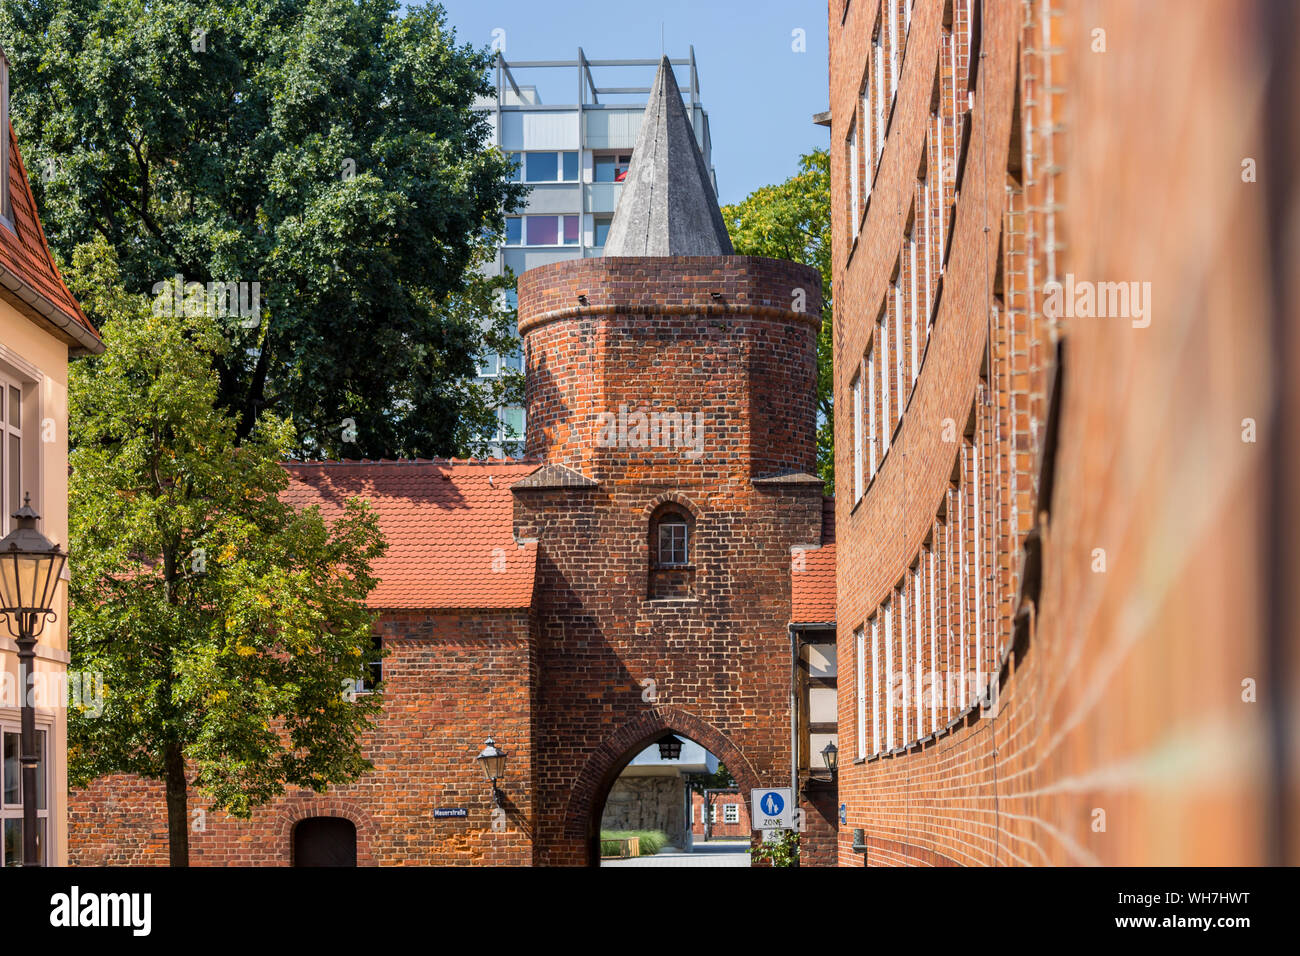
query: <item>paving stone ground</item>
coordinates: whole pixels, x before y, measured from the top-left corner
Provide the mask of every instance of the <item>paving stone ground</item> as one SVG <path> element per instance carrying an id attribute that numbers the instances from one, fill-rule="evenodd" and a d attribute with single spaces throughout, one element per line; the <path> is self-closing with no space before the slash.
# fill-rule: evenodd
<path id="1" fill-rule="evenodd" d="M 602 860 L 601 867 L 748 867 L 750 863 L 748 841 L 714 841 L 709 843 L 698 844 L 689 852 L 674 848 L 666 848 L 655 855 L 628 859 Z"/>

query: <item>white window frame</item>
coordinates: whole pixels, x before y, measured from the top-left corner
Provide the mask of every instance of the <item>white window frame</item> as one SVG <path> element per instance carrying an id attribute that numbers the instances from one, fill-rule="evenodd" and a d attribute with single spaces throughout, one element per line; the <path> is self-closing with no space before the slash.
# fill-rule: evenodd
<path id="1" fill-rule="evenodd" d="M 900 261 L 900 276 L 892 285 L 895 325 L 895 350 L 894 361 L 897 392 L 897 413 L 900 419 L 906 407 L 905 397 L 908 393 L 905 387 L 905 371 L 907 362 L 903 295 L 901 270 L 902 266 Z"/>
<path id="2" fill-rule="evenodd" d="M 23 419 L 30 418 L 27 403 L 34 399 L 34 394 L 28 394 L 23 380 L 0 372 L 0 452 L 0 537 L 12 530 L 12 513 L 22 506 L 24 492 L 32 492 L 33 506 L 39 510 L 38 489 L 23 486 L 28 482 L 29 463 L 26 459 L 30 450 L 24 436 Z M 13 471 L 10 458 L 12 438 L 18 438 L 18 470 L 20 485 L 17 489 L 11 488 Z M 9 408 L 11 389 L 18 390 L 20 408 L 16 425 L 11 419 L 15 413 Z"/>
<path id="3" fill-rule="evenodd" d="M 884 638 L 883 647 L 885 671 L 885 692 L 886 712 L 885 725 L 886 749 L 891 751 L 895 747 L 893 691 L 894 683 L 893 626 L 893 611 L 892 600 L 887 600 L 882 609 L 884 621 Z"/>
<path id="4" fill-rule="evenodd" d="M 871 660 L 872 682 L 871 708 L 872 732 L 872 754 L 879 754 L 881 749 L 880 690 L 880 629 L 878 616 L 873 616 L 871 620 Z"/>
<path id="5" fill-rule="evenodd" d="M 877 131 L 876 140 L 876 154 L 875 161 L 878 167 L 883 151 L 886 134 L 884 116 L 884 105 L 882 76 L 883 72 L 883 45 L 878 41 L 874 44 L 875 108 L 875 119 Z"/>
<path id="6" fill-rule="evenodd" d="M 868 428 L 869 476 L 873 479 L 877 471 L 878 433 L 879 426 L 877 421 L 876 398 L 875 345 L 874 341 L 867 357 L 866 388 L 868 407 Z"/>
<path id="7" fill-rule="evenodd" d="M 888 453 L 892 432 L 890 401 L 888 351 L 888 310 L 886 309 L 882 314 L 878 324 L 877 337 L 880 342 L 880 354 L 878 358 L 880 369 L 882 448 L 881 459 Z"/>
<path id="8" fill-rule="evenodd" d="M 851 386 L 852 398 L 853 428 L 854 441 L 853 445 L 854 489 L 854 502 L 860 501 L 864 493 L 863 456 L 863 377 L 860 370 L 855 376 Z"/>
<path id="9" fill-rule="evenodd" d="M 898 609 L 899 641 L 899 690 L 900 742 L 905 745 L 915 738 L 911 734 L 911 723 L 909 719 L 911 699 L 909 676 L 909 636 L 908 595 L 906 591 L 906 576 L 894 593 Z"/>
<path id="10" fill-rule="evenodd" d="M 923 657 L 924 629 L 923 589 L 924 580 L 921 571 L 925 555 L 919 555 L 917 565 L 908 570 L 909 582 L 913 603 L 913 621 L 915 729 L 917 739 L 924 735 Z"/>
<path id="11" fill-rule="evenodd" d="M 858 125 L 856 119 L 851 123 L 848 138 L 848 148 L 850 192 L 850 233 L 851 241 L 856 239 L 859 234 L 860 215 L 859 208 L 859 162 Z"/>
<path id="12" fill-rule="evenodd" d="M 908 240 L 909 303 L 911 351 L 911 372 L 910 387 L 914 387 L 919 375 L 921 350 L 918 336 L 917 261 L 916 220 L 914 215 L 912 229 L 909 233 Z"/>
<path id="13" fill-rule="evenodd" d="M 930 686 L 930 730 L 932 734 L 938 730 L 938 713 L 943 691 L 943 683 L 937 656 L 937 621 L 936 608 L 938 593 L 936 578 L 937 555 L 935 548 L 928 551 L 929 579 L 928 595 L 930 626 L 930 657 L 931 663 Z M 936 546 L 938 542 L 937 536 L 933 542 Z M 936 536 L 939 531 L 936 525 Z"/>
<path id="14" fill-rule="evenodd" d="M 45 808 L 36 810 L 37 820 L 45 820 L 45 832 L 41 847 L 42 865 L 51 865 L 57 858 L 54 848 L 55 835 L 52 819 L 52 811 L 57 798 L 54 785 L 51 751 L 54 729 L 52 721 L 37 714 L 36 726 L 40 767 L 45 777 Z M 21 764 L 18 764 L 20 803 L 8 804 L 4 802 L 3 779 L 0 779 L 0 865 L 6 866 L 21 865 L 21 840 L 19 846 L 20 860 L 12 861 L 3 859 L 4 843 L 4 830 L 9 820 L 23 820 L 23 810 L 21 788 Z M 18 735 L 21 743 L 21 717 L 10 709 L 0 716 L 0 778 L 3 778 L 3 735 L 11 733 Z M 44 742 L 41 747 L 42 733 Z"/>
<path id="15" fill-rule="evenodd" d="M 871 83 L 875 71 L 869 71 L 867 80 L 860 91 L 861 119 L 863 128 L 862 137 L 864 188 L 864 210 L 866 200 L 870 197 L 873 183 L 876 156 L 875 143 L 877 134 L 872 121 L 871 96 Z"/>
<path id="16" fill-rule="evenodd" d="M 732 803 L 728 803 L 723 806 L 723 824 L 738 824 L 740 820 L 738 804 Z"/>
<path id="17" fill-rule="evenodd" d="M 896 97 L 898 86 L 901 58 L 901 47 L 898 36 L 898 18 L 894 0 L 888 0 L 882 7 L 889 19 L 890 57 L 890 80 L 891 84 L 890 99 L 892 103 Z"/>
<path id="18" fill-rule="evenodd" d="M 983 696 L 983 683 L 984 677 L 983 664 L 984 642 L 983 613 L 983 578 L 981 572 L 982 494 L 980 468 L 980 455 L 979 430 L 977 418 L 976 432 L 971 444 L 971 481 L 972 501 L 973 577 L 974 606 L 973 613 L 975 686 L 978 695 Z"/>
<path id="19" fill-rule="evenodd" d="M 855 653 L 856 706 L 856 731 L 857 759 L 864 759 L 867 755 L 865 735 L 866 725 L 866 683 L 865 666 L 864 629 L 860 627 L 854 631 Z"/>

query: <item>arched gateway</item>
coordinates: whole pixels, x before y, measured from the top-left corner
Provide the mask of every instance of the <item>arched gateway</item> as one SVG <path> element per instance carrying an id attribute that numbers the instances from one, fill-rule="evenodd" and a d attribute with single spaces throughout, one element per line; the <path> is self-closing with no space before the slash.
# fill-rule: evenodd
<path id="1" fill-rule="evenodd" d="M 519 279 L 518 312 L 526 365 L 527 454 L 543 466 L 513 486 L 515 539 L 536 543 L 537 713 L 531 751 L 536 791 L 535 860 L 542 864 L 579 865 L 593 862 L 601 808 L 613 779 L 637 750 L 667 729 L 688 736 L 723 760 L 742 786 L 790 786 L 793 660 L 792 553 L 822 542 L 823 484 L 816 476 L 816 338 L 820 323 L 820 276 L 808 266 L 734 254 L 672 72 L 665 58 L 655 81 L 603 258 L 572 259 L 528 270 Z"/>
<path id="2" fill-rule="evenodd" d="M 288 793 L 243 822 L 212 812 L 205 830 L 190 835 L 195 863 L 285 864 L 293 858 L 291 825 L 307 817 L 343 817 L 355 823 L 355 853 L 361 864 L 586 865 L 596 861 L 595 837 L 610 785 L 635 753 L 668 730 L 693 740 L 725 763 L 742 791 L 800 783 L 799 804 L 815 805 L 805 859 L 830 858 L 836 814 L 832 783 L 811 787 L 813 737 L 819 750 L 833 716 L 833 543 L 816 462 L 816 340 L 821 321 L 818 272 L 794 263 L 734 254 L 675 79 L 665 59 L 655 82 L 604 256 L 541 265 L 519 279 L 518 312 L 526 364 L 527 457 L 523 460 L 290 463 L 286 500 L 336 518 L 354 494 L 372 503 L 390 547 L 375 566 L 376 638 L 383 644 L 382 713 L 363 743 L 374 770 L 326 793 Z M 117 846 L 154 846 L 164 807 L 160 788 L 119 778 L 101 781 L 73 807 L 74 863 L 113 862 Z M 351 832 L 341 823 L 310 823 L 299 829 L 299 856 L 351 859 Z M 508 758 L 491 783 L 476 759 L 489 735 Z"/>
<path id="3" fill-rule="evenodd" d="M 621 772 L 633 757 L 666 732 L 679 734 L 693 740 L 726 764 L 743 795 L 759 784 L 759 777 L 747 759 L 725 735 L 693 714 L 676 708 L 653 708 L 623 726 L 591 754 L 571 792 L 565 818 L 571 822 L 566 838 L 586 841 L 588 865 L 599 863 L 599 838 L 601 815 L 611 788 Z"/>

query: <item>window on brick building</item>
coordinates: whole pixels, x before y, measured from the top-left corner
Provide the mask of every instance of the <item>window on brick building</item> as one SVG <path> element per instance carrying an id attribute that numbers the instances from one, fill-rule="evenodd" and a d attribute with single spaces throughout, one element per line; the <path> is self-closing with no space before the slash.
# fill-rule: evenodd
<path id="1" fill-rule="evenodd" d="M 863 381 L 860 372 L 854 379 L 851 387 L 852 397 L 853 433 L 854 503 L 860 500 L 864 494 L 863 447 Z"/>
<path id="2" fill-rule="evenodd" d="M 669 502 L 656 510 L 650 522 L 649 541 L 651 557 L 650 580 L 650 598 L 689 598 L 694 596 L 694 569 L 692 558 L 693 519 L 685 509 Z"/>
<path id="3" fill-rule="evenodd" d="M 366 677 L 357 684 L 357 693 L 370 693 L 376 690 L 383 679 L 383 653 L 382 638 L 376 633 L 372 638 L 372 646 L 373 654 L 366 664 Z"/>
<path id="4" fill-rule="evenodd" d="M 877 358 L 880 374 L 879 388 L 881 401 L 881 459 L 888 451 L 892 434 L 891 419 L 889 349 L 889 333 L 886 308 L 882 308 L 876 327 L 875 337 L 879 345 Z"/>
<path id="5" fill-rule="evenodd" d="M 879 428 L 876 416 L 876 399 L 875 349 L 874 344 L 868 354 L 866 364 L 867 420 L 868 424 L 867 443 L 869 458 L 869 475 L 873 479 L 877 471 L 878 439 L 878 432 Z"/>
<path id="6" fill-rule="evenodd" d="M 878 618 L 874 616 L 870 622 L 871 710 L 872 736 L 871 754 L 879 753 L 881 749 L 881 735 L 882 725 L 880 717 L 880 631 Z"/>
<path id="7" fill-rule="evenodd" d="M 673 516 L 660 522 L 658 529 L 658 559 L 661 566 L 676 566 L 688 564 L 688 526 L 684 518 Z"/>
<path id="8" fill-rule="evenodd" d="M 910 654 L 911 650 L 909 624 L 909 596 L 906 590 L 906 578 L 895 591 L 897 599 L 899 639 L 898 700 L 899 727 L 900 731 L 899 743 L 905 745 L 914 738 L 911 732 L 910 710 Z"/>
<path id="9" fill-rule="evenodd" d="M 856 239 L 859 233 L 860 214 L 859 205 L 859 145 L 858 128 L 856 119 L 850 126 L 847 142 L 847 161 L 849 173 L 850 211 L 850 235 L 851 241 Z"/>
<path id="10" fill-rule="evenodd" d="M 863 628 L 858 628 L 854 635 L 855 656 L 856 714 L 855 735 L 858 760 L 867 757 L 866 734 L 866 706 L 867 696 L 866 689 L 865 636 Z"/>
<path id="11" fill-rule="evenodd" d="M 895 654 L 892 601 L 886 601 L 882 611 L 884 621 L 883 634 L 884 680 L 885 725 L 885 750 L 891 750 L 896 746 L 894 697 L 895 687 Z"/>
<path id="12" fill-rule="evenodd" d="M 724 805 L 724 823 L 731 824 L 738 824 L 740 820 L 739 813 L 739 805 L 732 803 Z"/>

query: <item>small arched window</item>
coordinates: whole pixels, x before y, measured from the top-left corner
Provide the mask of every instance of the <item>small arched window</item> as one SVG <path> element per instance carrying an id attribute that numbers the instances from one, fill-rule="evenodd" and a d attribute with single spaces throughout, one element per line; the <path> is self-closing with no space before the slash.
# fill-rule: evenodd
<path id="1" fill-rule="evenodd" d="M 657 510 L 652 517 L 649 530 L 650 568 L 649 596 L 654 599 L 694 597 L 694 521 L 690 513 L 678 505 L 669 503 Z"/>

